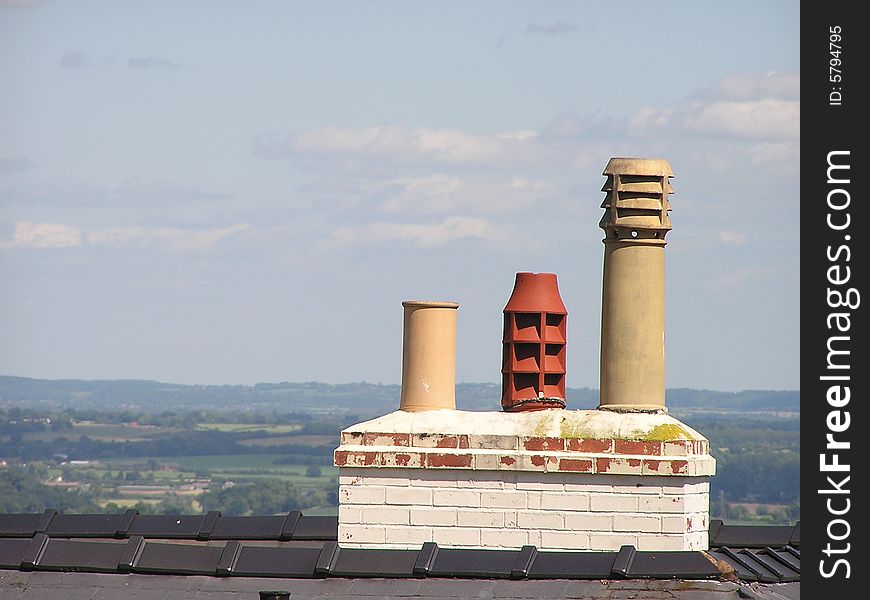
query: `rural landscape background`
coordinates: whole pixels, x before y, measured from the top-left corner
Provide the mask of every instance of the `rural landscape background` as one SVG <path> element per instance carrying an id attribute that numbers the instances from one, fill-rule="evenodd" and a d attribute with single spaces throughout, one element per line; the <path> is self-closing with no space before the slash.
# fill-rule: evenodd
<path id="1" fill-rule="evenodd" d="M 0 375 L 0 513 L 40 512 L 48 507 L 69 512 L 118 512 L 133 507 L 144 513 L 192 514 L 215 509 L 227 515 L 271 514 L 301 509 L 305 514 L 337 514 L 338 481 L 332 458 L 342 427 L 398 409 L 400 386 L 363 383 L 333 385 L 315 382 L 244 385 L 183 385 L 133 380 L 108 381 L 44 380 Z M 711 452 L 717 460 L 717 473 L 711 483 L 711 518 L 725 518 L 730 523 L 792 523 L 800 519 L 799 486 L 799 391 L 756 391 L 726 392 L 671 388 L 666 395 L 670 414 L 703 433 L 711 441 Z M 500 387 L 495 384 L 457 384 L 457 408 L 468 410 L 499 410 Z M 597 407 L 598 391 L 588 388 L 568 388 L 568 408 L 589 409 Z"/>

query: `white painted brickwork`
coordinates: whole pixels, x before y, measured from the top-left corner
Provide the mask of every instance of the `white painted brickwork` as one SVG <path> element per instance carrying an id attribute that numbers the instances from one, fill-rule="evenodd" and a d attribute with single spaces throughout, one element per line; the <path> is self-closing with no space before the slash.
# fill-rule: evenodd
<path id="1" fill-rule="evenodd" d="M 709 478 L 692 477 L 486 471 L 401 468 L 381 469 L 345 467 L 340 469 L 339 544 L 344 547 L 419 548 L 423 542 L 433 541 L 445 547 L 518 549 L 527 543 L 545 549 L 612 551 L 627 543 L 641 550 L 707 550 L 708 543 Z"/>

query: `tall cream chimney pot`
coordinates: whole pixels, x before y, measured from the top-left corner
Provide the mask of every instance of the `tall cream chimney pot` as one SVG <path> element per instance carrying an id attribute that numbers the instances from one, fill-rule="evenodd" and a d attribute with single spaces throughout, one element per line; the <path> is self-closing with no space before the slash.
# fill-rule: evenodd
<path id="1" fill-rule="evenodd" d="M 673 172 L 665 159 L 611 158 L 604 171 L 608 179 L 601 190 L 607 193 L 601 207 L 606 210 L 599 225 L 605 232 L 604 272 L 603 277 L 600 369 L 600 409 L 619 411 L 665 412 L 665 359 L 664 342 L 665 320 L 665 236 L 671 228 L 668 197 L 672 191 L 669 182 Z"/>

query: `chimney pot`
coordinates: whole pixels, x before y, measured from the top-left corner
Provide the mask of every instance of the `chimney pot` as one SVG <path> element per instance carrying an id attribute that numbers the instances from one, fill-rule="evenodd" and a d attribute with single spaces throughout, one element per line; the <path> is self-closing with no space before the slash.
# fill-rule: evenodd
<path id="1" fill-rule="evenodd" d="M 404 301 L 402 379 L 400 409 L 404 411 L 419 411 L 455 408 L 456 316 L 459 305 L 454 302 L 432 301 Z"/>
<path id="2" fill-rule="evenodd" d="M 607 180 L 602 189 L 606 194 L 602 207 L 606 211 L 599 224 L 605 231 L 604 273 L 603 278 L 600 371 L 600 410 L 665 412 L 665 360 L 664 347 L 665 303 L 664 258 L 665 236 L 671 228 L 668 197 L 672 192 L 669 181 L 672 171 L 667 161 L 661 159 L 611 158 L 604 171 Z"/>
<path id="3" fill-rule="evenodd" d="M 521 272 L 516 274 L 514 289 L 504 309 L 502 406 L 505 411 L 513 412 L 551 408 L 565 408 L 566 344 L 567 310 L 560 296 L 556 275 L 551 273 L 537 273 Z"/>

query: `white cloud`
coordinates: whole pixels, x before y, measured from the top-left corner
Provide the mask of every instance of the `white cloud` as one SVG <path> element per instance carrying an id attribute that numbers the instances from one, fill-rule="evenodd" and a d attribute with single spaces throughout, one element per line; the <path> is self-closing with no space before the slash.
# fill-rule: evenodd
<path id="1" fill-rule="evenodd" d="M 461 240 L 476 240 L 493 243 L 505 243 L 510 237 L 510 229 L 481 218 L 458 216 L 452 216 L 439 222 L 422 224 L 406 223 L 375 222 L 359 228 L 343 227 L 335 230 L 329 238 L 318 245 L 322 250 L 349 245 L 390 241 L 403 241 L 410 242 L 419 247 L 428 248 L 440 247 Z"/>
<path id="2" fill-rule="evenodd" d="M 769 270 L 762 268 L 746 268 L 722 273 L 714 275 L 706 280 L 706 288 L 713 290 L 720 290 L 732 288 L 738 288 L 753 282 L 765 279 L 769 276 Z"/>
<path id="3" fill-rule="evenodd" d="M 800 109 L 799 102 L 775 99 L 764 99 L 755 101 L 739 102 L 717 102 L 706 106 L 694 107 L 682 119 L 684 129 L 704 133 L 721 134 L 749 138 L 795 139 L 799 138 Z"/>
<path id="4" fill-rule="evenodd" d="M 560 115 L 540 130 L 526 129 L 482 134 L 454 129 L 413 128 L 394 123 L 363 128 L 348 128 L 333 125 L 289 134 L 273 132 L 261 135 L 254 141 L 253 154 L 265 158 L 291 158 L 309 161 L 304 168 L 323 161 L 329 164 L 331 174 L 339 170 L 370 175 L 399 168 L 420 167 L 442 172 L 449 168 L 509 170 L 547 168 L 583 169 L 601 162 L 603 155 L 618 155 L 624 148 L 637 152 L 668 150 L 669 145 L 684 143 L 688 137 L 770 143 L 799 140 L 800 130 L 799 73 L 772 73 L 761 75 L 731 74 L 714 86 L 672 106 L 648 106 L 627 117 L 618 118 L 595 115 Z M 757 165 L 765 162 L 764 149 L 757 149 L 756 154 Z"/>
<path id="5" fill-rule="evenodd" d="M 76 247 L 81 245 L 82 235 L 80 231 L 70 226 L 54 223 L 38 223 L 27 221 L 17 221 L 12 239 L 0 242 L 0 246 L 9 247 L 50 248 Z"/>
<path id="6" fill-rule="evenodd" d="M 232 199 L 234 195 L 165 181 L 144 180 L 137 177 L 131 178 L 117 186 L 109 188 L 67 179 L 62 177 L 56 177 L 23 187 L 0 189 L 0 203 L 13 203 L 23 206 L 31 207 L 35 205 L 72 207 L 87 206 L 99 207 L 106 206 L 142 207 L 169 206 L 173 207 L 194 202 L 207 202 Z M 29 168 L 33 164 L 25 159 L 10 159 L 8 162 L 0 159 L 0 171 Z"/>
<path id="7" fill-rule="evenodd" d="M 741 245 L 746 242 L 746 236 L 742 233 L 730 231 L 720 231 L 717 235 L 719 239 L 722 243 L 728 244 Z"/>
<path id="8" fill-rule="evenodd" d="M 223 239 L 237 234 L 250 228 L 247 224 L 235 224 L 227 227 L 207 229 L 147 228 L 137 226 L 84 232 L 69 225 L 53 223 L 36 223 L 28 221 L 17 221 L 12 239 L 0 242 L 0 247 L 53 248 L 80 247 L 85 243 L 89 245 L 104 245 L 120 247 L 138 244 L 158 244 L 175 251 L 200 252 L 210 249 Z"/>
<path id="9" fill-rule="evenodd" d="M 135 177 L 126 181 L 108 193 L 111 201 L 119 201 L 126 204 L 145 205 L 163 204 L 174 205 L 184 202 L 203 200 L 207 201 L 232 199 L 232 194 L 206 191 L 200 188 L 164 181 L 145 180 Z"/>
<path id="10" fill-rule="evenodd" d="M 628 116 L 561 114 L 539 129 L 520 128 L 504 132 L 473 132 L 450 128 L 412 128 L 397 123 L 355 128 L 333 125 L 287 134 L 273 132 L 257 137 L 252 152 L 259 157 L 294 160 L 294 167 L 314 177 L 300 192 L 317 196 L 334 211 L 347 211 L 341 219 L 356 218 L 355 228 L 342 233 L 356 240 L 360 235 L 359 224 L 372 223 L 371 209 L 394 216 L 455 215 L 500 218 L 500 214 L 521 213 L 548 201 L 567 206 L 565 191 L 577 177 L 584 179 L 602 168 L 609 156 L 667 156 L 682 178 L 688 171 L 704 173 L 711 183 L 740 174 L 741 182 L 787 183 L 794 178 L 799 162 L 799 73 L 759 75 L 731 74 L 706 90 L 668 106 L 648 106 Z"/>
<path id="11" fill-rule="evenodd" d="M 380 207 L 387 212 L 399 212 L 419 214 L 441 214 L 453 212 L 473 212 L 481 214 L 506 213 L 530 207 L 543 199 L 554 195 L 559 190 L 553 185 L 544 181 L 533 181 L 520 177 L 515 177 L 508 180 L 469 179 L 440 174 L 430 176 L 397 178 L 372 186 L 370 197 L 381 199 Z"/>
<path id="12" fill-rule="evenodd" d="M 747 155 L 754 166 L 761 166 L 767 163 L 781 162 L 791 166 L 793 172 L 798 169 L 800 161 L 800 144 L 796 141 L 788 141 L 790 142 L 767 143 L 761 143 L 751 146 L 747 151 Z"/>
<path id="13" fill-rule="evenodd" d="M 88 242 L 92 244 L 104 244 L 116 246 L 123 246 L 139 243 L 156 243 L 161 244 L 173 250 L 199 252 L 209 250 L 223 239 L 241 232 L 249 228 L 248 224 L 235 224 L 228 227 L 198 230 L 194 229 L 166 228 L 145 228 L 136 226 L 124 228 L 109 229 L 88 233 L 86 237 Z"/>
<path id="14" fill-rule="evenodd" d="M 329 126 L 294 134 L 284 135 L 272 133 L 259 136 L 254 145 L 254 155 L 267 158 L 281 158 L 298 156 L 321 157 L 343 157 L 389 162 L 406 165 L 435 164 L 461 166 L 507 167 L 522 164 L 542 164 L 550 157 L 549 151 L 537 142 L 537 131 L 522 130 L 483 135 L 474 134 L 455 129 L 410 128 L 400 125 L 386 125 L 359 129 Z"/>
<path id="15" fill-rule="evenodd" d="M 681 132 L 740 138 L 781 140 L 799 138 L 800 106 L 798 101 L 771 99 L 748 101 L 719 101 L 708 103 L 697 102 L 676 108 L 657 108 L 647 107 L 639 111 L 628 120 L 628 129 L 633 133 L 642 135 L 668 133 L 673 135 Z"/>
<path id="16" fill-rule="evenodd" d="M 670 107 L 644 107 L 628 119 L 627 130 L 636 135 L 653 135 L 686 133 L 745 139 L 794 140 L 799 139 L 800 129 L 799 72 L 790 73 L 746 74 L 732 74 L 727 76 L 710 89 L 702 92 L 696 99 Z"/>
<path id="17" fill-rule="evenodd" d="M 798 100 L 800 96 L 800 72 L 794 72 L 784 73 L 771 72 L 763 74 L 731 74 L 726 76 L 706 93 L 711 97 L 738 100 L 748 100 L 768 98 L 776 98 L 788 100 Z"/>

